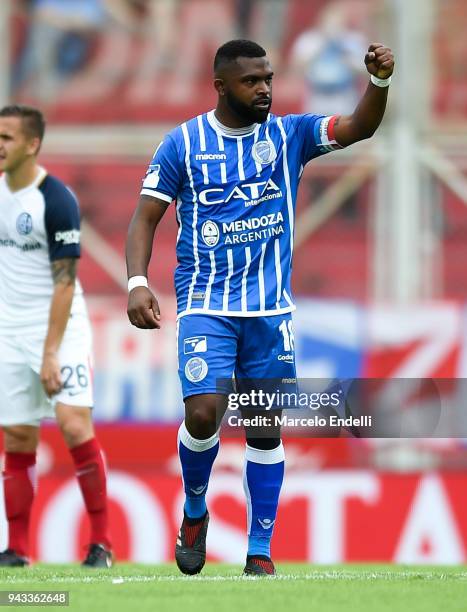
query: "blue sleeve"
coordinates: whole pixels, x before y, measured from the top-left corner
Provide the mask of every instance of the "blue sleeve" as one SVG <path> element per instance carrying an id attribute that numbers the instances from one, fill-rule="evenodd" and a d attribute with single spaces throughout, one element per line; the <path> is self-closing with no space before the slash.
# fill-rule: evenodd
<path id="1" fill-rule="evenodd" d="M 79 206 L 76 198 L 67 186 L 54 177 L 48 175 L 39 187 L 45 201 L 45 225 L 49 249 L 49 257 L 51 261 L 64 258 L 80 258 L 80 219 Z"/>
<path id="2" fill-rule="evenodd" d="M 143 195 L 148 195 L 162 200 L 170 204 L 176 197 L 181 188 L 183 173 L 180 154 L 173 134 L 171 133 L 162 141 L 156 150 L 144 178 L 141 193 Z"/>
<path id="3" fill-rule="evenodd" d="M 337 116 L 330 116 L 306 114 L 300 115 L 290 115 L 286 118 L 291 122 L 291 126 L 295 137 L 301 142 L 301 161 L 303 165 L 312 159 L 333 151 L 343 148 L 335 140 L 334 126 Z"/>

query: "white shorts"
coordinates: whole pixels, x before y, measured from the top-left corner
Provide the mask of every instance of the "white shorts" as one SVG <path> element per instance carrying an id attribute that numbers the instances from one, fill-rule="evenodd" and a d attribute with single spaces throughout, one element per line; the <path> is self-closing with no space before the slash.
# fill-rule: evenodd
<path id="1" fill-rule="evenodd" d="M 50 399 L 46 395 L 40 380 L 40 375 L 45 337 L 43 333 L 9 336 L 0 334 L 0 425 L 10 425 L 25 424 L 38 426 L 43 418 L 54 417 L 54 409 L 57 402 L 72 406 L 85 407 L 93 407 L 92 374 L 92 336 L 90 324 L 86 314 L 77 314 L 70 319 L 58 354 L 63 386 L 61 391 Z"/>

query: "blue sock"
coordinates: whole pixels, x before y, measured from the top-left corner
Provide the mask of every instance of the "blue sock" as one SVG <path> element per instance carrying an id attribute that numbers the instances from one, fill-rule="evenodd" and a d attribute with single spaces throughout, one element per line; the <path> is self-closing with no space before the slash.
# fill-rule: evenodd
<path id="1" fill-rule="evenodd" d="M 243 482 L 247 501 L 248 543 L 248 555 L 263 555 L 270 557 L 270 545 L 277 512 L 279 497 L 284 475 L 284 449 L 282 443 L 273 450 L 264 450 L 253 448 L 247 444 L 246 448 L 244 476 Z"/>
<path id="2" fill-rule="evenodd" d="M 219 450 L 219 437 L 217 432 L 210 438 L 203 440 L 199 440 L 192 437 L 187 430 L 184 421 L 179 428 L 178 437 L 178 449 L 182 470 L 182 474 L 186 498 L 184 507 L 185 513 L 189 518 L 201 518 L 206 512 L 206 505 L 205 498 L 212 466 Z"/>

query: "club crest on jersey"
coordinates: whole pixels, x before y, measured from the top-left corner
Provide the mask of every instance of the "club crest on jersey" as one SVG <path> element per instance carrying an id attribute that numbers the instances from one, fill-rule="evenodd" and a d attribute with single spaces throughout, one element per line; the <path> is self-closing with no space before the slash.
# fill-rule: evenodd
<path id="1" fill-rule="evenodd" d="M 208 247 L 212 247 L 218 244 L 220 234 L 219 229 L 216 223 L 212 221 L 208 220 L 203 223 L 201 230 L 201 235 L 204 242 Z"/>
<path id="2" fill-rule="evenodd" d="M 208 366 L 205 360 L 199 357 L 191 357 L 187 362 L 185 366 L 185 375 L 189 381 L 194 383 L 202 381 L 206 376 L 208 372 Z"/>
<path id="3" fill-rule="evenodd" d="M 275 160 L 277 155 L 272 141 L 262 140 L 255 143 L 252 148 L 252 154 L 254 161 L 262 165 L 268 165 Z"/>
<path id="4" fill-rule="evenodd" d="M 32 218 L 29 213 L 23 212 L 18 217 L 16 221 L 16 226 L 18 233 L 22 235 L 26 235 L 30 234 L 33 228 Z"/>

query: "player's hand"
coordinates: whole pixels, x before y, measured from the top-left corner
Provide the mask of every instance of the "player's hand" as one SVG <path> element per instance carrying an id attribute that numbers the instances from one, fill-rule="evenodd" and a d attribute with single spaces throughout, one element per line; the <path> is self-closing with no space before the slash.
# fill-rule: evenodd
<path id="1" fill-rule="evenodd" d="M 62 383 L 60 367 L 57 354 L 52 352 L 44 354 L 40 375 L 40 379 L 43 387 L 48 397 L 51 397 L 59 392 L 62 388 Z"/>
<path id="2" fill-rule="evenodd" d="M 136 287 L 129 294 L 127 312 L 130 322 L 135 326 L 142 329 L 160 329 L 160 311 L 157 299 L 147 287 Z"/>
<path id="3" fill-rule="evenodd" d="M 365 63 L 369 73 L 381 79 L 386 79 L 393 74 L 394 66 L 394 57 L 391 49 L 379 43 L 374 43 L 369 46 L 368 51 L 365 57 Z"/>

